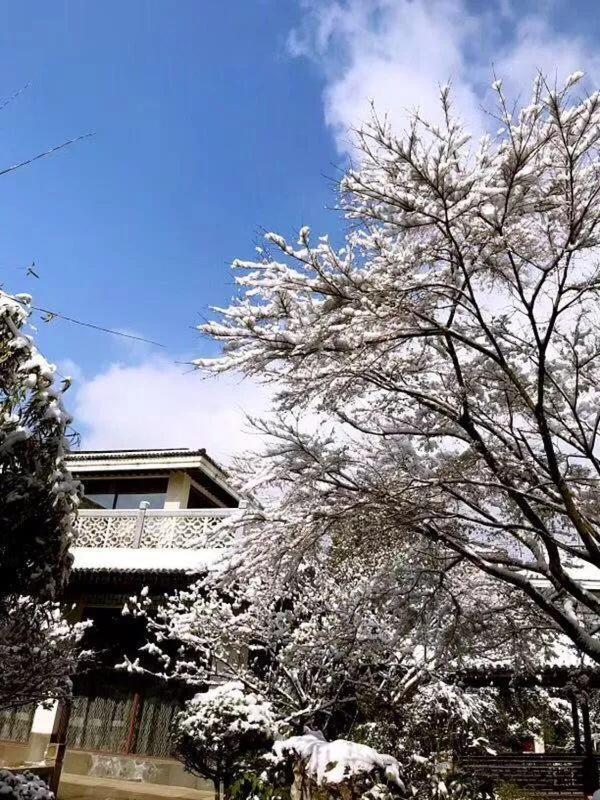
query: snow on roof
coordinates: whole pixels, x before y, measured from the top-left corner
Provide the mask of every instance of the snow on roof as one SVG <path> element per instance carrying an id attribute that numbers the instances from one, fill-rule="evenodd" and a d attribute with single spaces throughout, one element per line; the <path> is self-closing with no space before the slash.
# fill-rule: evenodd
<path id="1" fill-rule="evenodd" d="M 582 584 L 586 589 L 593 590 L 600 590 L 600 570 L 597 566 L 581 561 L 579 561 L 569 566 L 569 572 L 570 576 Z"/>
<path id="2" fill-rule="evenodd" d="M 194 450 L 184 447 L 182 448 L 126 449 L 110 450 L 85 450 L 71 451 L 68 455 L 68 460 L 80 460 L 102 458 L 119 458 L 142 457 L 165 456 L 192 455 L 206 455 L 206 451 L 203 448 Z"/>
<path id="3" fill-rule="evenodd" d="M 201 460 L 205 460 L 220 471 L 224 471 L 220 465 L 209 456 L 204 448 L 194 449 L 182 447 L 184 448 L 160 448 L 138 449 L 94 450 L 85 450 L 71 451 L 67 456 L 67 461 L 75 465 L 80 462 L 103 460 L 144 460 L 180 458 Z"/>
<path id="4" fill-rule="evenodd" d="M 592 591 L 600 591 L 600 568 L 581 559 L 570 559 L 565 565 L 569 575 L 586 589 Z M 541 587 L 549 585 L 547 580 L 541 577 L 533 576 L 532 579 L 533 584 Z"/>
<path id="5" fill-rule="evenodd" d="M 129 548 L 115 547 L 111 548 L 75 547 L 70 550 L 74 557 L 74 571 L 150 572 L 197 572 L 215 569 L 226 553 L 222 548 L 204 548 L 195 550 L 176 548 Z"/>

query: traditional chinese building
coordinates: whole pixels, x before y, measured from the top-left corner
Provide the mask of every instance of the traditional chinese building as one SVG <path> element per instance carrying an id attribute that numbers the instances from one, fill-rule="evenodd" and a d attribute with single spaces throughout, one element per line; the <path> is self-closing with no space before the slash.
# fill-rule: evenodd
<path id="1" fill-rule="evenodd" d="M 66 600 L 73 604 L 76 617 L 93 621 L 84 646 L 98 652 L 94 665 L 76 678 L 69 720 L 60 709 L 27 708 L 0 715 L 0 759 L 9 765 L 53 758 L 51 740 L 63 739 L 66 725 L 66 746 L 59 796 L 65 798 L 87 795 L 91 788 L 105 785 L 106 796 L 196 796 L 209 785 L 185 772 L 181 764 L 170 756 L 169 726 L 181 700 L 174 690 L 149 678 L 113 670 L 124 654 L 133 656 L 143 640 L 139 622 L 120 613 L 127 598 L 145 586 L 155 595 L 181 588 L 213 566 L 220 555 L 211 543 L 211 534 L 242 501 L 230 485 L 226 473 L 202 450 L 172 449 L 72 453 L 69 467 L 84 485 L 84 499 L 78 516 L 73 571 Z"/>
<path id="2" fill-rule="evenodd" d="M 170 723 L 183 698 L 174 688 L 143 676 L 113 669 L 124 655 L 134 658 L 144 636 L 138 621 L 121 613 L 125 601 L 146 585 L 153 596 L 182 587 L 217 564 L 220 555 L 211 535 L 243 502 L 220 467 L 202 450 L 173 449 L 72 453 L 70 467 L 83 484 L 84 497 L 77 524 L 73 571 L 67 597 L 76 618 L 92 620 L 85 645 L 97 653 L 94 664 L 77 676 L 69 714 L 63 709 L 22 708 L 10 713 L 0 711 L 0 763 L 16 765 L 46 761 L 48 775 L 64 751 L 59 800 L 89 797 L 123 800 L 127 798 L 213 798 L 213 785 L 187 773 L 171 754 L 169 738 Z M 526 784 L 544 793 L 574 796 L 599 784 L 594 734 L 587 705 L 570 685 L 576 674 L 596 689 L 600 680 L 595 670 L 582 670 L 570 664 L 549 667 L 545 679 L 550 686 L 561 687 L 573 703 L 574 749 L 568 753 L 519 752 L 469 758 L 465 765 L 480 775 Z M 510 672 L 490 671 L 464 676 L 472 685 L 513 685 L 516 679 Z M 595 572 L 577 577 L 592 591 L 600 591 L 600 576 Z M 531 742 L 531 749 L 543 750 L 543 743 Z M 523 675 L 520 682 L 533 680 Z M 66 749 L 56 743 L 66 741 Z"/>

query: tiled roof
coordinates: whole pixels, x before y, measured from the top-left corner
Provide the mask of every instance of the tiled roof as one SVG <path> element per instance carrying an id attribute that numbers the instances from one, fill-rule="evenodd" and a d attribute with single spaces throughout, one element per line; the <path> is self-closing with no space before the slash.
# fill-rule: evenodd
<path id="1" fill-rule="evenodd" d="M 130 449 L 108 450 L 80 450 L 70 452 L 68 457 L 72 460 L 81 460 L 103 458 L 112 459 L 138 457 L 152 457 L 161 456 L 165 457 L 178 456 L 206 456 L 206 452 L 204 448 L 193 450 L 189 448 L 163 448 L 159 449 Z"/>

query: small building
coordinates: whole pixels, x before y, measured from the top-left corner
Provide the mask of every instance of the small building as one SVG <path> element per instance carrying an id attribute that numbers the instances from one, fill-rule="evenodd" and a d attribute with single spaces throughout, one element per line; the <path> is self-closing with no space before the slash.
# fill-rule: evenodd
<path id="1" fill-rule="evenodd" d="M 145 789 L 156 798 L 161 786 L 169 787 L 168 796 L 200 796 L 198 790 L 213 793 L 212 785 L 184 772 L 182 765 L 171 757 L 169 734 L 171 721 L 183 699 L 176 690 L 155 680 L 113 669 L 126 655 L 133 658 L 144 637 L 139 621 L 121 614 L 125 601 L 147 585 L 152 596 L 182 588 L 214 566 L 220 555 L 210 536 L 243 501 L 230 484 L 226 473 L 202 450 L 170 449 L 166 450 L 77 451 L 69 457 L 70 468 L 83 485 L 84 496 L 79 514 L 73 551 L 74 565 L 66 600 L 73 605 L 76 618 L 92 620 L 85 646 L 97 652 L 93 665 L 76 678 L 66 737 L 67 742 L 59 798 L 82 796 L 90 786 L 105 782 L 109 796 L 143 795 Z M 56 710 L 24 708 L 11 713 L 0 713 L 0 761 L 11 764 L 42 761 L 52 735 L 62 723 Z"/>

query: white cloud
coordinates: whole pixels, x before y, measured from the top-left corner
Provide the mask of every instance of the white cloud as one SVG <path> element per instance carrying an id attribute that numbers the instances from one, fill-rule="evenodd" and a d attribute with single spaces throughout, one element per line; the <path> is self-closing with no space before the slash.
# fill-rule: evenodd
<path id="1" fill-rule="evenodd" d="M 481 23 L 469 14 L 461 0 L 352 0 L 348 2 L 327 2 L 305 3 L 306 15 L 304 28 L 292 32 L 289 44 L 292 55 L 310 57 L 321 65 L 327 78 L 323 98 L 326 123 L 332 128 L 340 151 L 348 149 L 349 131 L 368 117 L 372 99 L 379 114 L 388 114 L 395 125 L 400 126 L 406 118 L 406 112 L 417 108 L 426 116 L 434 118 L 439 114 L 439 86 L 451 80 L 455 88 L 454 97 L 457 108 L 470 124 L 480 127 L 481 117 L 477 97 L 464 74 L 466 65 L 464 52 Z"/>
<path id="2" fill-rule="evenodd" d="M 74 418 L 74 426 L 82 433 L 82 448 L 89 449 L 175 447 L 204 447 L 210 455 L 225 463 L 239 451 L 259 449 L 260 442 L 247 421 L 245 414 L 262 415 L 268 407 L 267 391 L 247 380 L 232 376 L 205 379 L 197 372 L 163 357 L 156 357 L 134 365 L 114 363 L 106 370 L 73 386 L 74 397 L 69 398 L 68 407 Z"/>
<path id="3" fill-rule="evenodd" d="M 551 29 L 546 19 L 540 16 L 530 16 L 523 19 L 516 28 L 514 37 L 510 44 L 503 49 L 495 65 L 498 74 L 503 76 L 505 85 L 510 93 L 514 95 L 527 89 L 531 85 L 538 71 L 543 72 L 552 84 L 555 79 L 560 86 L 568 75 L 578 70 L 586 71 L 588 85 L 592 85 L 600 74 L 600 54 L 581 36 L 566 35 Z"/>
<path id="4" fill-rule="evenodd" d="M 303 0 L 303 24 L 289 35 L 289 49 L 292 55 L 310 58 L 320 67 L 325 80 L 323 95 L 324 117 L 341 152 L 351 151 L 351 130 L 367 120 L 371 99 L 379 115 L 388 114 L 397 130 L 404 126 L 408 112 L 418 107 L 422 114 L 433 120 L 439 119 L 438 86 L 452 81 L 455 109 L 474 133 L 482 131 L 487 124 L 483 108 L 493 102 L 489 87 L 494 69 L 504 80 L 504 85 L 514 95 L 524 91 L 526 98 L 537 70 L 542 69 L 553 79 L 556 72 L 559 82 L 576 70 L 582 69 L 592 77 L 600 75 L 598 52 L 583 36 L 569 36 L 550 28 L 544 8 L 539 6 L 536 14 L 526 14 L 521 6 L 498 0 L 487 5 L 478 14 L 470 11 L 465 0 Z"/>

